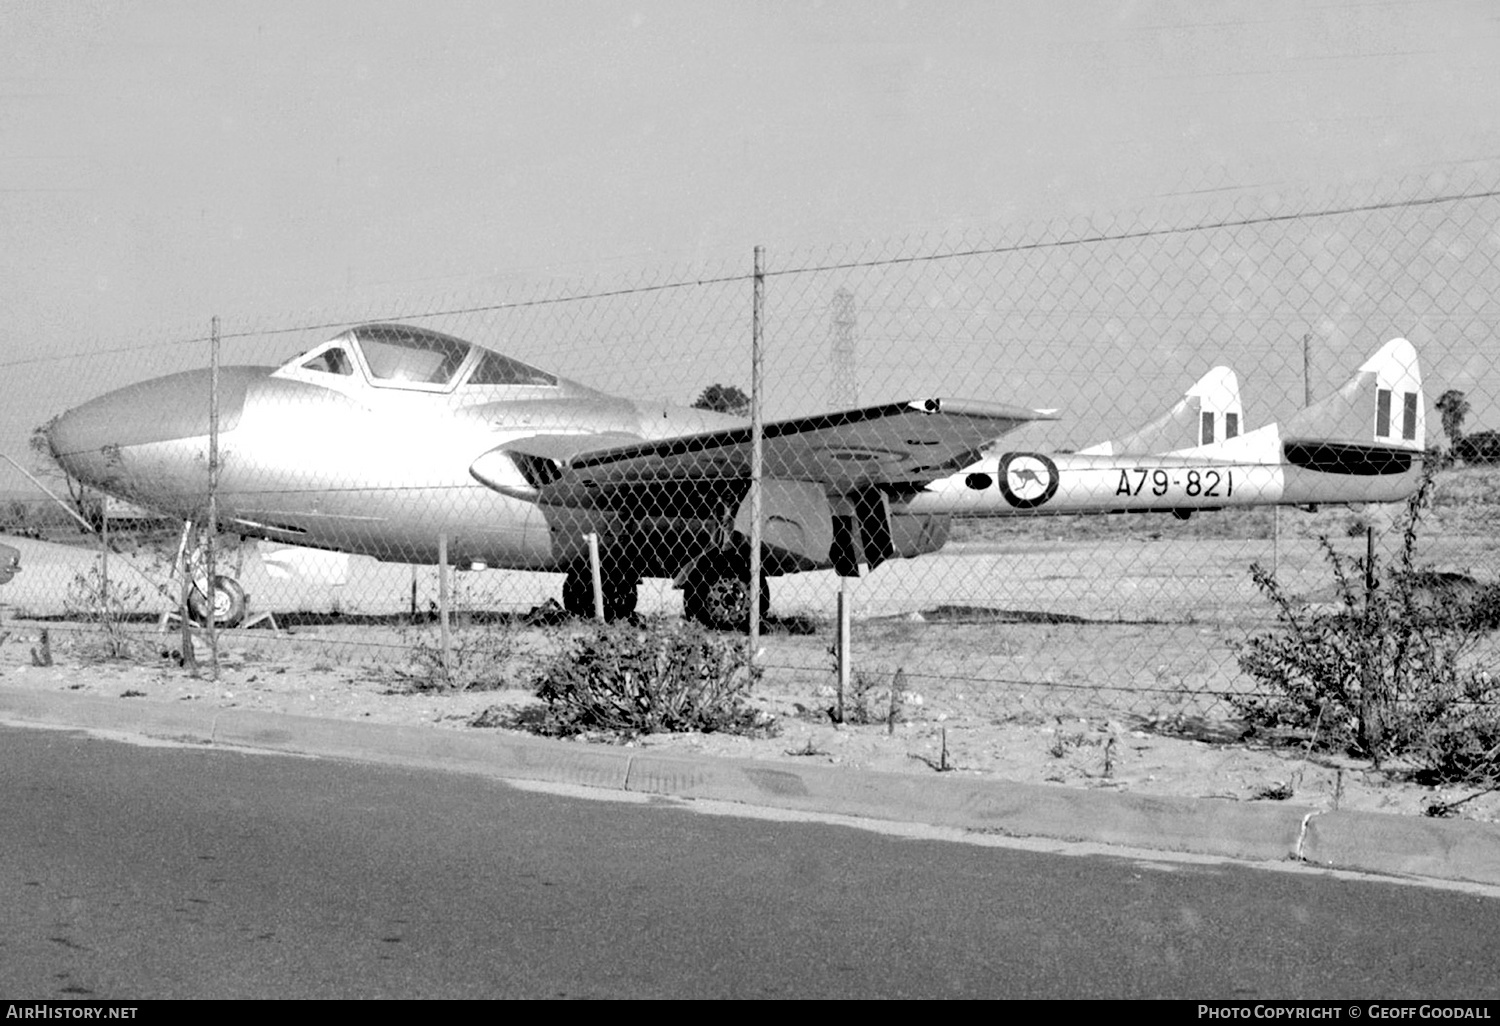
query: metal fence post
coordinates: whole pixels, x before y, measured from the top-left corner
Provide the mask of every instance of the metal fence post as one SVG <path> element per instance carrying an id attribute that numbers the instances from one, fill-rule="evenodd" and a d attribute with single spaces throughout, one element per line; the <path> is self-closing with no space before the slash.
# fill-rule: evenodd
<path id="1" fill-rule="evenodd" d="M 597 532 L 590 532 L 585 535 L 588 548 L 590 565 L 594 615 L 596 621 L 602 623 L 605 619 L 604 598 L 600 557 L 599 538 Z"/>
<path id="2" fill-rule="evenodd" d="M 184 524 L 177 555 L 177 564 L 181 577 L 179 616 L 181 631 L 181 655 L 183 667 L 196 675 L 197 669 L 196 655 L 192 633 L 190 598 L 190 591 L 193 586 L 188 545 L 193 531 L 193 521 L 187 520 Z"/>
<path id="3" fill-rule="evenodd" d="M 218 437 L 219 429 L 219 388 L 220 342 L 219 318 L 215 315 L 211 320 L 209 439 L 208 484 L 208 520 L 205 545 L 207 624 L 210 654 L 211 679 L 217 683 L 219 675 L 219 659 L 217 629 L 217 614 L 216 559 L 215 544 L 217 528 L 217 498 L 219 467 Z"/>
<path id="4" fill-rule="evenodd" d="M 441 658 L 445 677 L 451 677 L 451 646 L 449 613 L 450 603 L 449 570 L 448 537 L 445 532 L 440 532 L 438 539 L 438 567 L 440 639 Z"/>
<path id="5" fill-rule="evenodd" d="M 750 488 L 751 522 L 748 593 L 749 599 L 748 644 L 748 660 L 753 667 L 758 653 L 760 632 L 761 572 L 763 441 L 763 327 L 764 293 L 763 247 L 757 245 L 754 250 L 754 281 L 752 319 L 751 428 L 752 443 Z"/>

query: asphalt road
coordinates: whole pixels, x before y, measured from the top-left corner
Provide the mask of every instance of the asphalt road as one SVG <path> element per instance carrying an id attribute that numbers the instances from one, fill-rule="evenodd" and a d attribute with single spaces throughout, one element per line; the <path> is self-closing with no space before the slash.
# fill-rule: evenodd
<path id="1" fill-rule="evenodd" d="M 1500 898 L 1398 883 L 1237 865 L 1058 854 L 888 835 L 840 825 L 701 814 L 672 801 L 628 804 L 534 792 L 464 775 L 200 748 L 139 747 L 65 731 L 0 729 L 0 999 L 250 997 L 1107 997 L 1426 999 L 1500 997 Z"/>

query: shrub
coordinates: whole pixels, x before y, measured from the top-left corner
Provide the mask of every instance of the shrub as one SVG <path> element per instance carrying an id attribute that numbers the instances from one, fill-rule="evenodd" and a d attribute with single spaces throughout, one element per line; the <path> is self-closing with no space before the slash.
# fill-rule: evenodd
<path id="1" fill-rule="evenodd" d="M 407 691 L 418 692 L 440 690 L 494 690 L 518 685 L 524 678 L 526 655 L 522 650 L 515 627 L 509 623 L 461 626 L 450 629 L 449 657 L 445 665 L 439 630 L 435 625 L 408 628 L 402 631 L 402 640 L 407 649 L 408 665 L 391 671 Z"/>
<path id="2" fill-rule="evenodd" d="M 1456 458 L 1470 465 L 1489 465 L 1500 464 L 1500 431 L 1481 431 L 1463 437 L 1454 444 L 1453 453 Z"/>
<path id="3" fill-rule="evenodd" d="M 130 659 L 134 654 L 134 643 L 126 625 L 141 611 L 143 600 L 140 589 L 105 577 L 96 564 L 87 571 L 76 574 L 70 583 L 64 598 L 64 608 L 69 617 L 84 622 L 85 628 L 78 647 L 85 658 L 114 659 Z"/>
<path id="4" fill-rule="evenodd" d="M 1252 579 L 1276 606 L 1277 629 L 1251 637 L 1240 651 L 1239 665 L 1269 691 L 1269 696 L 1242 696 L 1233 702 L 1251 726 L 1287 727 L 1310 734 L 1310 745 L 1342 748 L 1371 759 L 1377 766 L 1388 757 L 1407 756 L 1417 761 L 1420 776 L 1436 780 L 1486 782 L 1500 775 L 1500 686 L 1472 657 L 1494 623 L 1497 598 L 1494 586 L 1455 591 L 1430 586 L 1451 576 L 1413 569 L 1416 530 L 1432 479 L 1428 477 L 1407 505 L 1401 550 L 1394 566 L 1342 556 L 1323 538 L 1322 543 L 1341 601 L 1330 608 L 1306 609 L 1287 597 L 1273 573 L 1256 564 L 1251 567 Z"/>
<path id="5" fill-rule="evenodd" d="M 547 712 L 532 728 L 557 737 L 597 732 L 625 739 L 650 733 L 683 731 L 722 732 L 768 736 L 776 732 L 774 720 L 745 704 L 758 673 L 748 664 L 744 642 L 711 636 L 698 624 L 655 618 L 636 623 L 622 622 L 591 625 L 564 651 L 545 661 L 536 677 L 536 695 L 547 703 Z"/>

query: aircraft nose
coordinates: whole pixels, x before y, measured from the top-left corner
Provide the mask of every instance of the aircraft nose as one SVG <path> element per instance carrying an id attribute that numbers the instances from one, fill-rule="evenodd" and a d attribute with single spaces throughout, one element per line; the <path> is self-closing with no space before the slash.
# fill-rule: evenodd
<path id="1" fill-rule="evenodd" d="M 55 418 L 44 433 L 51 453 L 63 468 L 83 480 L 89 480 L 88 468 L 102 458 L 108 459 L 125 447 L 208 435 L 210 428 L 209 392 L 210 371 L 187 372 L 149 380 L 102 395 Z M 247 382 L 246 376 L 221 373 L 219 430 L 223 433 L 233 429 L 242 411 Z"/>
<path id="2" fill-rule="evenodd" d="M 48 448 L 53 458 L 70 470 L 69 463 L 86 454 L 99 452 L 106 444 L 110 419 L 108 414 L 96 400 L 55 417 L 46 428 L 45 435 Z"/>

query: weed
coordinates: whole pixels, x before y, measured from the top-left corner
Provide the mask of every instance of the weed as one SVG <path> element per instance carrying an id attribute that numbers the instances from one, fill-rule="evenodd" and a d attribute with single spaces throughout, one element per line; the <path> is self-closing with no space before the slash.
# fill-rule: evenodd
<path id="1" fill-rule="evenodd" d="M 1090 738 L 1082 732 L 1074 732 L 1074 733 L 1059 735 L 1048 750 L 1048 754 L 1055 758 L 1063 758 L 1067 756 L 1070 749 L 1099 745 L 1099 740 Z"/>
<path id="2" fill-rule="evenodd" d="M 902 718 L 901 710 L 904 700 L 903 686 L 905 682 L 904 668 L 897 668 L 892 674 L 882 670 L 873 672 L 855 671 L 851 680 L 849 700 L 844 707 L 845 722 L 853 724 L 886 723 L 889 733 Z"/>
<path id="3" fill-rule="evenodd" d="M 886 723 L 888 733 L 893 733 L 895 724 L 903 719 L 902 708 L 908 697 L 904 690 L 905 680 L 904 668 L 898 667 L 893 673 L 880 669 L 871 672 L 855 669 L 851 675 L 848 694 L 841 696 L 838 705 L 828 711 L 833 722 L 861 725 Z M 836 681 L 838 676 L 837 648 L 831 645 L 827 650 L 832 661 L 832 671 Z"/>
<path id="4" fill-rule="evenodd" d="M 1284 782 L 1279 782 L 1274 784 L 1261 787 L 1251 796 L 1251 800 L 1285 801 L 1294 797 L 1295 790 L 1292 784 Z"/>
<path id="5" fill-rule="evenodd" d="M 748 662 L 743 642 L 711 636 L 696 624 L 651 617 L 636 623 L 593 624 L 574 639 L 571 648 L 544 661 L 535 677 L 536 695 L 548 704 L 546 714 L 535 726 L 537 732 L 560 737 L 595 733 L 623 740 L 655 732 L 699 731 L 768 736 L 778 732 L 773 718 L 745 704 L 758 673 Z"/>
<path id="6" fill-rule="evenodd" d="M 1372 555 L 1364 560 L 1340 556 L 1324 537 L 1322 544 L 1342 601 L 1331 608 L 1306 609 L 1291 601 L 1273 574 L 1257 564 L 1251 567 L 1253 581 L 1276 606 L 1277 629 L 1251 637 L 1238 655 L 1240 667 L 1268 690 L 1271 696 L 1236 696 L 1230 699 L 1251 727 L 1287 727 L 1310 735 L 1309 747 L 1341 748 L 1370 759 L 1378 767 L 1382 760 L 1402 755 L 1416 760 L 1422 780 L 1482 783 L 1500 777 L 1500 682 L 1474 663 L 1474 654 L 1496 618 L 1497 597 L 1493 589 L 1470 591 L 1464 599 L 1426 587 L 1435 575 L 1413 568 L 1417 526 L 1432 482 L 1429 474 L 1407 505 L 1401 550 L 1393 566 L 1381 567 Z"/>
<path id="7" fill-rule="evenodd" d="M 74 576 L 64 599 L 64 607 L 70 617 L 85 623 L 84 637 L 80 640 L 80 652 L 85 658 L 108 659 L 130 659 L 134 654 L 135 643 L 127 629 L 130 619 L 140 613 L 143 603 L 140 588 L 107 579 L 97 565 Z"/>
<path id="8" fill-rule="evenodd" d="M 909 752 L 909 757 L 924 763 L 937 772 L 950 772 L 959 768 L 950 760 L 946 729 L 944 726 L 941 730 L 941 737 L 939 758 L 935 760 L 923 755 Z"/>
<path id="9" fill-rule="evenodd" d="M 432 625 L 407 627 L 402 632 L 402 639 L 407 649 L 408 666 L 392 670 L 407 692 L 440 690 L 495 690 L 514 685 L 523 674 L 527 661 L 523 656 L 518 631 L 508 623 L 458 627 L 450 631 L 449 656 L 445 659 L 438 629 Z"/>

